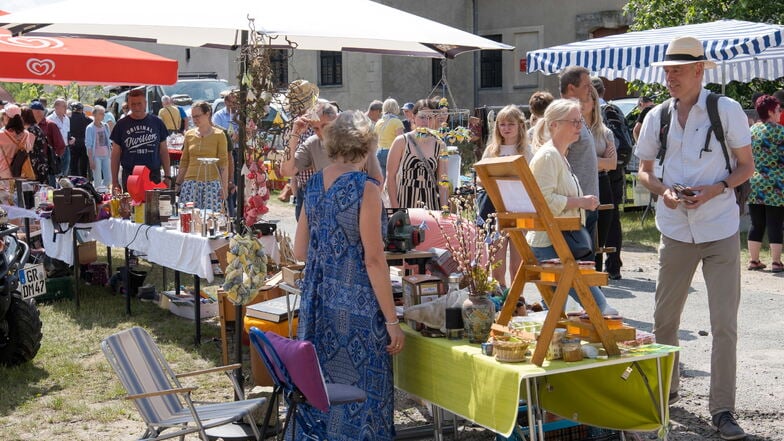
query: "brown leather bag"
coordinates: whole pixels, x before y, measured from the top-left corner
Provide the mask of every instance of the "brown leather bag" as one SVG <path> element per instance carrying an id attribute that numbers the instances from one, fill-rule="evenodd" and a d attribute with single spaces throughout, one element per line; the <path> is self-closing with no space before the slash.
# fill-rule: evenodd
<path id="1" fill-rule="evenodd" d="M 54 208 L 52 212 L 52 220 L 56 225 L 65 224 L 70 228 L 77 223 L 87 223 L 96 221 L 97 217 L 97 211 L 95 202 L 93 196 L 86 190 L 79 188 L 62 188 L 53 191 L 53 200 Z"/>

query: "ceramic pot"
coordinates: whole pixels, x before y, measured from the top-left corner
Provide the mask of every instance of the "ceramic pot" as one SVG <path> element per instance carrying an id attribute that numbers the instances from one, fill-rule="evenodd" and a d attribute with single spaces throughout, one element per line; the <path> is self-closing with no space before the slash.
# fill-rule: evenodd
<path id="1" fill-rule="evenodd" d="M 479 295 L 470 295 L 464 302 L 462 306 L 462 313 L 464 325 L 465 336 L 472 343 L 481 343 L 486 342 L 490 333 L 492 324 L 494 323 L 495 309 L 495 305 L 491 299 L 485 294 Z"/>

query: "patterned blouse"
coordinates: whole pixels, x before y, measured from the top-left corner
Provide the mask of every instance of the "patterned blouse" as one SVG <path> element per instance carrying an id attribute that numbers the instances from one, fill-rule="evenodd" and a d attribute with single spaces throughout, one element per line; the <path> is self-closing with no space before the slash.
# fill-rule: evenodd
<path id="1" fill-rule="evenodd" d="M 784 206 L 784 126 L 771 122 L 764 123 L 760 122 L 751 126 L 752 148 L 755 166 L 755 171 L 750 181 L 752 191 L 747 201 L 751 204 L 758 204 L 772 206 Z"/>

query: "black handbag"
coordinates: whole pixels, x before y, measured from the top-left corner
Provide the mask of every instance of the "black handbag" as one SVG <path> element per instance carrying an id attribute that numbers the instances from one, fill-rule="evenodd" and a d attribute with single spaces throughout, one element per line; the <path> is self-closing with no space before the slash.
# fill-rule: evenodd
<path id="1" fill-rule="evenodd" d="M 578 230 L 563 231 L 563 235 L 575 259 L 580 260 L 590 256 L 593 253 L 592 242 L 589 231 L 583 226 Z"/>
<path id="2" fill-rule="evenodd" d="M 29 158 L 27 151 L 22 149 L 18 149 L 14 155 L 9 166 L 13 177 L 22 177 L 22 170 L 25 163 Z"/>
<path id="3" fill-rule="evenodd" d="M 480 219 L 484 222 L 488 220 L 489 216 L 494 213 L 496 213 L 496 210 L 493 204 L 486 191 L 484 189 L 477 191 L 476 198 L 477 220 Z"/>

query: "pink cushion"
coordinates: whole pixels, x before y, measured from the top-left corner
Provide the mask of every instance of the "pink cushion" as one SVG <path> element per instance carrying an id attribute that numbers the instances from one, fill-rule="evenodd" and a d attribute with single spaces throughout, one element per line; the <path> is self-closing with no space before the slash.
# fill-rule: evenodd
<path id="1" fill-rule="evenodd" d="M 309 404 L 318 409 L 325 412 L 329 410 L 329 400 L 320 366 L 315 349 L 312 343 L 308 341 L 294 340 L 282 337 L 272 332 L 265 332 L 265 336 L 268 338 L 290 375 L 292 382 L 305 396 Z"/>

